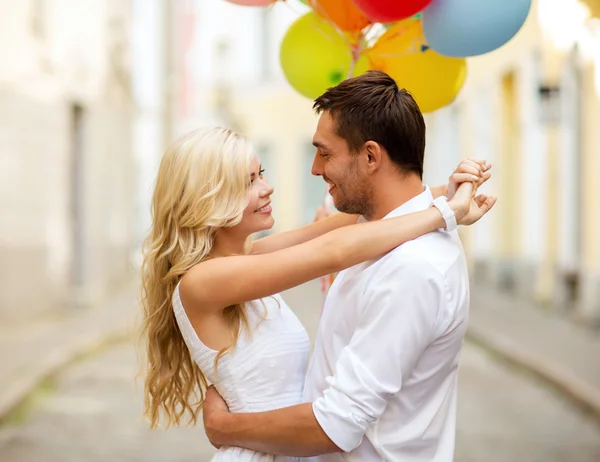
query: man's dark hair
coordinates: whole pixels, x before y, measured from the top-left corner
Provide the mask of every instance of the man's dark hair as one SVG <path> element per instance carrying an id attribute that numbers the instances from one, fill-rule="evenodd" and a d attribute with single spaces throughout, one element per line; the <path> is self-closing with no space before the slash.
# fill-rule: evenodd
<path id="1" fill-rule="evenodd" d="M 329 111 L 333 118 L 338 136 L 346 140 L 351 151 L 357 151 L 369 140 L 375 141 L 385 148 L 391 160 L 404 172 L 415 172 L 422 178 L 425 146 L 425 125 L 422 113 L 412 95 L 404 89 L 400 89 L 392 78 L 384 72 L 372 70 L 362 75 L 345 80 L 336 86 L 329 89 L 314 102 L 313 109 L 318 113 Z"/>

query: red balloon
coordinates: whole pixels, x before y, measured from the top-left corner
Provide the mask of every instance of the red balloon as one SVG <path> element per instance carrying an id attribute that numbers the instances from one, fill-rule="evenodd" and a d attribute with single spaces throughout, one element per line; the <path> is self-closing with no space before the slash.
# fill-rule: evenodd
<path id="1" fill-rule="evenodd" d="M 372 22 L 389 23 L 410 17 L 418 13 L 428 6 L 432 0 L 353 0 L 355 4 Z"/>

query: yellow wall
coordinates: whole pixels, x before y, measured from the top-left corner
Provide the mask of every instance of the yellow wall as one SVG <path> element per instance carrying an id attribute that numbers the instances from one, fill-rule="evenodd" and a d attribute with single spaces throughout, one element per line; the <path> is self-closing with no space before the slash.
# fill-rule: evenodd
<path id="1" fill-rule="evenodd" d="M 503 76 L 501 82 L 501 137 L 500 164 L 502 173 L 499 186 L 503 193 L 503 197 L 499 204 L 498 213 L 502 215 L 501 222 L 502 229 L 499 244 L 499 249 L 501 257 L 506 260 L 511 260 L 517 257 L 520 249 L 519 230 L 517 225 L 519 216 L 520 200 L 521 195 L 519 187 L 520 183 L 519 178 L 522 173 L 519 167 L 520 149 L 521 144 L 517 94 L 517 85 L 515 71 L 510 71 Z"/>
<path id="2" fill-rule="evenodd" d="M 547 31 L 543 31 L 538 21 L 537 2 L 535 2 L 526 23 L 516 37 L 500 49 L 479 57 L 469 58 L 469 75 L 465 87 L 454 104 L 460 107 L 461 144 L 460 151 L 463 157 L 481 157 L 481 153 L 475 152 L 473 140 L 478 114 L 473 112 L 483 92 L 490 95 L 490 116 L 494 132 L 489 141 L 495 177 L 491 185 L 499 199 L 493 218 L 493 232 L 484 238 L 494 241 L 487 258 L 500 263 L 513 263 L 531 265 L 531 254 L 524 244 L 523 233 L 529 231 L 522 227 L 524 214 L 537 206 L 542 218 L 541 254 L 534 259 L 533 278 L 528 289 L 531 295 L 544 302 L 554 301 L 560 291 L 560 280 L 559 256 L 565 241 L 563 222 L 564 207 L 569 207 L 581 201 L 581 215 L 578 235 L 581 257 L 580 274 L 587 278 L 594 275 L 600 284 L 600 209 L 595 200 L 600 194 L 600 183 L 597 178 L 600 168 L 600 97 L 594 85 L 595 72 L 600 70 L 578 55 L 577 64 L 581 69 L 582 96 L 580 142 L 581 148 L 581 162 L 578 180 L 581 197 L 568 197 L 562 210 L 559 205 L 561 199 L 568 191 L 561 180 L 564 132 L 560 121 L 539 126 L 541 142 L 539 149 L 543 149 L 541 183 L 543 190 L 539 203 L 532 203 L 526 192 L 527 179 L 533 173 L 526 171 L 523 159 L 528 153 L 523 151 L 531 139 L 527 136 L 524 113 L 530 122 L 534 116 L 531 108 L 523 109 L 526 103 L 539 105 L 538 87 L 542 85 L 561 85 L 561 77 L 568 64 L 569 50 L 557 50 Z M 477 230 L 463 232 L 467 254 L 474 240 Z M 600 14 L 600 0 L 585 0 L 595 13 Z M 524 70 L 536 67 L 538 74 L 537 81 Z"/>

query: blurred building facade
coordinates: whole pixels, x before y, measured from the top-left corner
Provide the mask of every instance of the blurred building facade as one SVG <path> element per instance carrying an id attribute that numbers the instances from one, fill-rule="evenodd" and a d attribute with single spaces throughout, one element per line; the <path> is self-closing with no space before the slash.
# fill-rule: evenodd
<path id="1" fill-rule="evenodd" d="M 243 7 L 224 1 L 182 0 L 174 3 L 164 0 L 152 0 L 163 12 L 162 29 L 166 43 L 166 53 L 162 58 L 168 71 L 162 76 L 165 99 L 159 109 L 166 119 L 164 132 L 166 144 L 188 130 L 200 127 L 220 125 L 239 131 L 251 140 L 266 171 L 265 176 L 275 189 L 273 200 L 276 231 L 289 229 L 312 221 L 316 207 L 323 201 L 326 191 L 325 182 L 309 173 L 315 151 L 311 143 L 317 119 L 312 110 L 312 101 L 297 94 L 286 82 L 279 66 L 279 45 L 288 25 L 308 9 L 299 1 L 279 2 L 267 8 Z M 148 204 L 157 163 L 148 168 L 140 205 Z"/>
<path id="2" fill-rule="evenodd" d="M 312 144 L 317 118 L 312 109 L 312 101 L 300 95 L 290 87 L 282 73 L 279 58 L 280 43 L 291 23 L 308 9 L 298 1 L 279 2 L 269 8 L 244 11 L 245 16 L 233 30 L 247 27 L 251 37 L 248 44 L 242 36 L 224 37 L 229 49 L 230 56 L 216 56 L 216 64 L 222 63 L 217 71 L 217 82 L 227 82 L 230 87 L 228 99 L 232 102 L 231 111 L 240 123 L 240 129 L 250 137 L 256 147 L 258 156 L 266 171 L 266 177 L 275 189 L 273 200 L 276 223 L 275 229 L 281 231 L 310 223 L 314 217 L 316 208 L 323 202 L 327 187 L 322 179 L 311 174 L 311 168 L 316 150 Z M 239 61 L 246 63 L 248 70 L 238 75 Z M 224 9 L 232 6 L 223 2 Z"/>
<path id="3" fill-rule="evenodd" d="M 35 0 L 20 2 L 1 0 L 0 5 L 0 160 L 0 211 L 0 318 L 26 320 L 72 305 L 84 305 L 106 295 L 121 279 L 128 270 L 132 238 L 132 212 L 134 167 L 131 145 L 131 122 L 134 109 L 131 94 L 129 43 L 131 16 L 131 2 L 122 0 Z"/>
<path id="4" fill-rule="evenodd" d="M 600 317 L 600 239 L 596 238 L 600 224 L 600 209 L 592 201 L 598 188 L 594 172 L 600 172 L 600 95 L 600 51 L 598 22 L 586 20 L 599 14 L 598 0 L 535 0 L 527 22 L 514 39 L 495 52 L 469 60 L 469 78 L 456 103 L 427 116 L 428 134 L 424 181 L 432 185 L 444 183 L 462 157 L 483 157 L 494 163 L 494 177 L 485 190 L 500 196 L 494 213 L 476 226 L 462 232 L 476 282 L 490 283 L 591 322 Z M 314 151 L 311 141 L 317 119 L 311 109 L 311 101 L 298 95 L 285 81 L 279 65 L 279 44 L 290 23 L 307 10 L 299 1 L 278 2 L 268 8 L 241 7 L 227 2 L 149 0 L 155 7 L 154 23 L 160 30 L 161 42 L 145 49 L 154 51 L 151 66 L 156 74 L 153 93 L 141 112 L 150 122 L 146 129 L 154 138 L 138 133 L 138 139 L 155 139 L 153 155 L 141 154 L 143 175 L 138 209 L 145 227 L 149 222 L 148 207 L 156 168 L 164 147 L 184 131 L 203 126 L 222 125 L 238 130 L 252 139 L 274 189 L 275 230 L 285 230 L 310 222 L 326 191 L 323 181 L 309 173 Z"/>
<path id="5" fill-rule="evenodd" d="M 486 158 L 494 164 L 494 176 L 486 190 L 499 196 L 498 205 L 490 217 L 471 229 L 463 230 L 476 281 L 491 283 L 525 297 L 531 297 L 556 310 L 591 323 L 600 320 L 600 209 L 595 199 L 600 192 L 600 73 L 600 3 L 596 0 L 537 0 L 522 30 L 507 45 L 487 55 L 469 59 L 469 76 L 462 93 L 453 105 L 429 116 L 428 170 L 439 180 L 462 157 Z"/>

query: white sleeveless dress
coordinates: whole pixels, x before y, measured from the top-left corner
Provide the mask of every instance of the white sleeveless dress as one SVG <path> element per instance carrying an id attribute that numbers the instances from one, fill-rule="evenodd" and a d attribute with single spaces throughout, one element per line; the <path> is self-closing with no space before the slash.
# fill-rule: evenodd
<path id="1" fill-rule="evenodd" d="M 177 323 L 192 357 L 210 383 L 212 383 L 226 402 L 231 412 L 238 413 L 262 412 L 295 405 L 302 403 L 302 395 L 310 349 L 310 343 L 308 335 L 301 323 L 279 295 L 247 303 L 245 307 L 251 329 L 250 334 L 242 332 L 236 347 L 219 359 L 218 374 L 215 374 L 214 364 L 217 352 L 204 345 L 198 337 L 184 310 L 179 293 L 179 284 L 173 294 L 173 307 Z M 298 458 L 270 455 L 236 447 L 225 447 L 218 450 L 210 462 L 287 462 L 300 460 Z"/>

